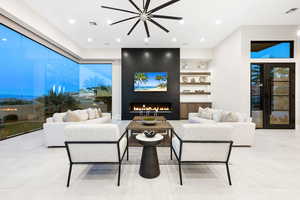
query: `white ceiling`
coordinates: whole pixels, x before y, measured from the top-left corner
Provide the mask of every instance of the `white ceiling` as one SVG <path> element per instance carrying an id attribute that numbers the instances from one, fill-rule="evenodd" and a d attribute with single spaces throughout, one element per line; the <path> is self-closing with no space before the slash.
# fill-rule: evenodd
<path id="1" fill-rule="evenodd" d="M 294 7 L 300 8 L 300 0 L 183 0 L 157 12 L 157 14 L 180 16 L 184 18 L 185 23 L 182 25 L 173 20 L 156 19 L 163 25 L 171 31 L 168 34 L 149 23 L 149 27 L 151 35 L 149 44 L 145 46 L 144 39 L 146 36 L 144 26 L 140 23 L 130 36 L 125 35 L 136 20 L 121 23 L 113 26 L 107 24 L 107 19 L 114 21 L 133 16 L 130 14 L 104 9 L 99 6 L 103 5 L 131 10 L 135 11 L 133 6 L 126 0 L 50 0 L 46 1 L 36 0 L 22 0 L 38 14 L 46 19 L 82 48 L 97 48 L 128 47 L 182 47 L 205 48 L 212 48 L 240 26 L 243 25 L 300 25 L 300 10 L 287 16 L 284 12 Z M 150 8 L 153 8 L 169 0 L 151 0 Z M 98 27 L 91 27 L 88 23 L 91 19 L 98 23 Z M 75 19 L 76 23 L 72 25 L 68 23 L 68 19 Z M 215 22 L 217 19 L 222 20 L 222 24 L 216 26 Z M 138 5 L 142 5 L 142 0 L 134 0 Z M 93 42 L 88 43 L 87 38 L 93 38 Z M 171 42 L 173 37 L 177 38 L 177 42 Z M 200 42 L 201 37 L 206 38 L 205 42 Z M 121 38 L 121 43 L 116 42 L 116 38 Z"/>

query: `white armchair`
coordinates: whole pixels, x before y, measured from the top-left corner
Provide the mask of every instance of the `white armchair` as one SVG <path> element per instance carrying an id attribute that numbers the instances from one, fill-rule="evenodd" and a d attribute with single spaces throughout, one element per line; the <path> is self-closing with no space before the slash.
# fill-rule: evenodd
<path id="1" fill-rule="evenodd" d="M 67 187 L 69 187 L 72 169 L 72 164 L 119 164 L 118 173 L 118 187 L 120 184 L 120 180 L 121 164 L 127 150 L 127 161 L 128 159 L 128 136 L 127 132 L 121 133 L 117 124 L 82 124 L 80 125 L 69 125 L 65 127 L 64 131 L 66 140 L 65 143 L 68 156 L 70 164 L 67 183 Z"/>
<path id="2" fill-rule="evenodd" d="M 233 143 L 231 136 L 233 127 L 228 125 L 202 124 L 184 124 L 179 128 L 175 129 L 172 133 L 171 147 L 170 151 L 172 160 L 172 152 L 174 152 L 175 156 L 178 161 L 179 169 L 180 184 L 182 185 L 182 177 L 181 166 L 182 164 L 197 163 L 213 163 L 222 163 L 226 165 L 227 174 L 229 183 L 231 186 L 231 179 L 228 164 Z"/>

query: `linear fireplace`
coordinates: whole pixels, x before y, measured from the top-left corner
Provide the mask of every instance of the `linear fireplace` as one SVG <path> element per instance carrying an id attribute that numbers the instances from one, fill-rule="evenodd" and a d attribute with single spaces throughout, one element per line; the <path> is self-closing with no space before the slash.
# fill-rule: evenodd
<path id="1" fill-rule="evenodd" d="M 168 113 L 172 112 L 172 107 L 171 103 L 130 103 L 130 105 L 129 112 L 134 113 L 139 113 L 144 111 L 151 112 L 164 113 Z"/>

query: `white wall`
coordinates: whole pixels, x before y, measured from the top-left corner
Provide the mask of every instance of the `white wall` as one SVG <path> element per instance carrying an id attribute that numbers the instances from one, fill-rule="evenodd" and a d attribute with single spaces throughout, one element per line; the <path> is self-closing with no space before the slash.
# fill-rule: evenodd
<path id="1" fill-rule="evenodd" d="M 300 88 L 299 71 L 297 67 L 300 62 L 299 51 L 299 39 L 296 35 L 298 26 L 245 26 L 236 31 L 217 46 L 213 51 L 213 60 L 212 65 L 214 73 L 213 90 L 213 102 L 215 107 L 250 114 L 250 62 L 296 62 L 296 122 L 300 124 L 300 110 L 298 109 L 300 106 L 300 94 L 299 96 Z M 250 40 L 295 40 L 295 59 L 250 59 Z"/>
<path id="2" fill-rule="evenodd" d="M 227 110 L 237 111 L 245 113 L 249 113 L 249 87 L 248 82 L 249 73 L 248 75 L 249 67 L 242 64 L 241 48 L 241 44 L 242 32 L 239 30 L 232 34 L 221 43 L 214 49 L 213 56 L 213 60 L 210 66 L 213 73 L 212 80 L 212 94 L 213 106 L 216 108 L 221 108 Z"/>

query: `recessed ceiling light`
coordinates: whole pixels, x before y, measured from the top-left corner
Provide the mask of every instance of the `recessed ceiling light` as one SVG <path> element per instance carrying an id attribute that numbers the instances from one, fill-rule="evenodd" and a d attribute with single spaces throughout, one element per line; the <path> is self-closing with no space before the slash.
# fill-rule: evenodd
<path id="1" fill-rule="evenodd" d="M 89 38 L 86 40 L 90 43 L 93 42 L 93 38 Z"/>
<path id="2" fill-rule="evenodd" d="M 200 42 L 205 42 L 205 38 L 203 37 L 201 37 L 200 40 Z"/>
<path id="3" fill-rule="evenodd" d="M 300 38 L 300 28 L 297 32 L 297 36 L 299 36 Z"/>
<path id="4" fill-rule="evenodd" d="M 111 44 L 109 42 L 105 42 L 104 44 L 105 46 L 109 46 Z"/>
<path id="5" fill-rule="evenodd" d="M 172 42 L 177 42 L 177 40 L 174 36 L 174 38 L 172 38 Z"/>
<path id="6" fill-rule="evenodd" d="M 106 23 L 109 25 L 113 24 L 111 23 L 113 22 L 109 19 L 107 19 Z"/>
<path id="7" fill-rule="evenodd" d="M 4 41 L 7 41 L 7 38 L 3 38 L 0 40 Z"/>
<path id="8" fill-rule="evenodd" d="M 217 25 L 222 24 L 222 20 L 218 19 L 215 21 L 216 26 Z"/>
<path id="9" fill-rule="evenodd" d="M 121 39 L 120 38 L 116 38 L 116 42 L 120 43 L 121 41 Z"/>
<path id="10" fill-rule="evenodd" d="M 180 21 L 179 19 L 179 24 L 183 25 L 185 23 L 183 19 L 181 19 Z"/>
<path id="11" fill-rule="evenodd" d="M 70 19 L 68 20 L 69 24 L 75 24 L 76 22 L 76 20 L 74 19 Z"/>
<path id="12" fill-rule="evenodd" d="M 149 41 L 149 38 L 145 38 L 144 41 L 146 43 L 150 42 Z"/>

